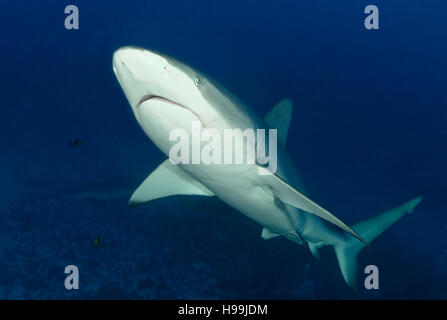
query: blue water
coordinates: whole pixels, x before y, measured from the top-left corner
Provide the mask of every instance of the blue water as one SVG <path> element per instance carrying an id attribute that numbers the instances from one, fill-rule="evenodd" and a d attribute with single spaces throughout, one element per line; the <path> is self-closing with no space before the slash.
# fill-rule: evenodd
<path id="1" fill-rule="evenodd" d="M 275 299 L 358 298 L 362 299 L 447 298 L 447 110 L 447 26 L 445 1 L 327 1 L 232 1 L 45 1 L 33 2 L 0 2 L 1 53 L 0 200 L 0 299 L 152 298 L 157 299 L 271 298 Z M 324 250 L 321 262 L 313 259 L 308 250 L 280 237 L 267 241 L 260 239 L 261 228 L 215 198 L 179 197 L 157 200 L 141 208 L 127 209 L 127 202 L 134 189 L 165 158 L 139 128 L 112 71 L 112 53 L 123 45 L 137 45 L 169 54 L 211 75 L 249 105 L 258 115 L 264 115 L 276 102 L 289 96 L 294 102 L 294 111 L 287 148 L 302 174 L 311 198 L 350 224 L 396 206 L 421 194 L 425 198 L 412 214 L 397 223 L 361 254 L 359 265 L 377 264 L 380 271 L 380 290 L 354 292 L 343 282 L 332 249 Z M 367 4 L 376 4 L 380 11 L 380 30 L 366 30 L 363 25 L 364 9 Z M 79 266 L 81 289 L 68 291 L 64 286 L 64 267 L 70 264 Z M 80 9 L 80 30 L 64 29 L 64 8 L 73 3 Z M 75 137 L 83 142 L 79 149 L 67 145 Z"/>

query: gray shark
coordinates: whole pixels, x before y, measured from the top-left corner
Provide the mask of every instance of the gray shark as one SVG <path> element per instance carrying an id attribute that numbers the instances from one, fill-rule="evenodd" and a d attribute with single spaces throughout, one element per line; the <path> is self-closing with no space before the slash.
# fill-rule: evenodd
<path id="1" fill-rule="evenodd" d="M 258 162 L 237 164 L 174 164 L 168 159 L 159 165 L 136 190 L 129 201 L 131 207 L 159 198 L 177 195 L 192 195 L 215 196 L 262 226 L 261 236 L 265 239 L 282 236 L 300 245 L 306 245 L 314 256 L 319 259 L 319 249 L 324 246 L 333 246 L 344 279 L 349 286 L 356 289 L 357 267 L 357 256 L 360 251 L 404 215 L 413 211 L 423 197 L 418 197 L 395 208 L 349 227 L 337 217 L 310 199 L 300 175 L 285 148 L 292 111 L 292 102 L 288 99 L 282 100 L 262 119 L 252 112 L 243 102 L 206 75 L 179 61 L 156 52 L 136 47 L 122 47 L 113 54 L 113 70 L 139 124 L 150 139 L 167 157 L 175 142 L 169 139 L 171 131 L 181 128 L 191 134 L 191 123 L 196 120 L 205 128 L 211 128 L 219 132 L 229 129 L 276 129 L 279 142 L 277 146 L 277 167 L 275 172 L 271 172 Z"/>

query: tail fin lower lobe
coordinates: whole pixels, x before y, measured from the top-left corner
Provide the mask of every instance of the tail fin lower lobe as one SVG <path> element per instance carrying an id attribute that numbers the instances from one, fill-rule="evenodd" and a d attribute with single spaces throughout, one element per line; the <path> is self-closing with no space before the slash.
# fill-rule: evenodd
<path id="1" fill-rule="evenodd" d="M 420 196 L 409 201 L 397 207 L 360 222 L 352 226 L 352 229 L 360 235 L 365 240 L 370 243 L 386 230 L 393 224 L 403 217 L 407 213 L 412 213 L 415 207 L 422 201 L 422 197 Z M 357 257 L 359 253 L 366 245 L 353 237 L 347 237 L 345 241 L 338 243 L 334 247 L 341 271 L 344 279 L 349 286 L 355 290 L 357 289 L 356 281 L 357 271 Z"/>

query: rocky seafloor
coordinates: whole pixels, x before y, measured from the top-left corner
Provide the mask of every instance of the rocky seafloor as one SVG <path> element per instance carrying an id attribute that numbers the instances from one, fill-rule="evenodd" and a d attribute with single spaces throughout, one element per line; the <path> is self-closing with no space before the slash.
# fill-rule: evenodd
<path id="1" fill-rule="evenodd" d="M 376 241 L 373 249 L 360 255 L 360 266 L 373 262 L 381 266 L 380 290 L 354 292 L 343 283 L 332 249 L 323 250 L 321 261 L 314 259 L 305 247 L 301 247 L 281 237 L 266 241 L 260 238 L 261 228 L 215 198 L 200 197 L 174 197 L 157 200 L 133 210 L 127 207 L 127 200 L 135 185 L 131 183 L 111 187 L 99 184 L 80 187 L 66 192 L 31 198 L 13 204 L 2 210 L 0 217 L 0 299 L 322 299 L 358 298 L 362 299 L 447 298 L 447 250 L 430 251 L 423 247 L 402 250 L 401 244 L 388 236 Z M 80 290 L 66 290 L 64 286 L 64 267 L 72 264 L 78 266 L 80 277 Z M 359 283 L 362 283 L 362 270 L 359 270 Z"/>

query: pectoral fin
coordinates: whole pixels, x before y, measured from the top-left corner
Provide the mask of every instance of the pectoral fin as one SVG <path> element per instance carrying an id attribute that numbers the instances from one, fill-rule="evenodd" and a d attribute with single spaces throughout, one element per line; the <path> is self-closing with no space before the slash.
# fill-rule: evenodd
<path id="1" fill-rule="evenodd" d="M 369 244 L 357 233 L 339 219 L 295 189 L 282 179 L 272 173 L 265 168 L 258 166 L 259 177 L 264 180 L 264 183 L 269 186 L 273 193 L 283 202 L 307 212 L 314 214 L 328 221 L 346 231 L 354 236 L 367 245 Z"/>
<path id="2" fill-rule="evenodd" d="M 129 207 L 134 207 L 158 198 L 166 197 L 174 195 L 193 195 L 214 196 L 213 192 L 176 165 L 172 164 L 168 158 L 154 170 L 137 189 L 133 194 L 129 202 Z"/>

